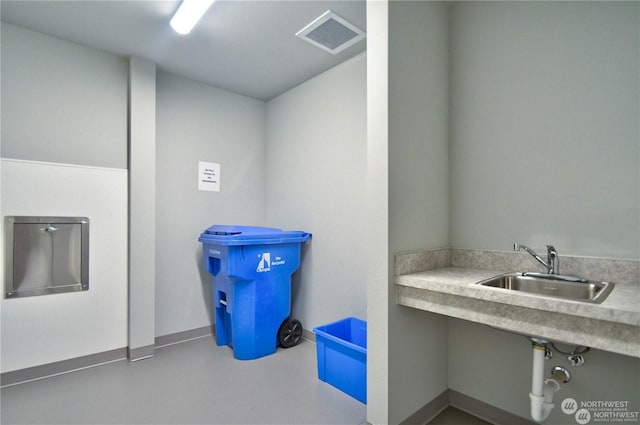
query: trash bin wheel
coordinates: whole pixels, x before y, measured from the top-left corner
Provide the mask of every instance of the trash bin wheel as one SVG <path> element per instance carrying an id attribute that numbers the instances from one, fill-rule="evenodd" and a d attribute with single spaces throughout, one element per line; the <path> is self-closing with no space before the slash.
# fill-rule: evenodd
<path id="1" fill-rule="evenodd" d="M 281 325 L 278 332 L 278 340 L 281 347 L 285 348 L 289 348 L 294 346 L 298 344 L 302 338 L 303 329 L 302 325 L 300 321 L 296 319 L 286 319 Z"/>

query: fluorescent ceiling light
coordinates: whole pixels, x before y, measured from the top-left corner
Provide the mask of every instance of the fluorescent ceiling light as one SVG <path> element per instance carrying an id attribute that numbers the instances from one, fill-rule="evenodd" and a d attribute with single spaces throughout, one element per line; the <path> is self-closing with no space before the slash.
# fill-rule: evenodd
<path id="1" fill-rule="evenodd" d="M 170 22 L 171 27 L 179 34 L 188 34 L 215 0 L 183 0 L 182 3 L 174 15 Z"/>

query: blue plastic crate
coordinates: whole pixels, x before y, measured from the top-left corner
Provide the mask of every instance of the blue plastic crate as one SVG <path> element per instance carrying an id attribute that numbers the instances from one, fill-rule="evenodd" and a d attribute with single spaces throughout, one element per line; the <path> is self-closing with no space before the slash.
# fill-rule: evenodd
<path id="1" fill-rule="evenodd" d="M 367 322 L 360 319 L 351 317 L 339 321 L 314 328 L 314 332 L 316 336 L 318 379 L 326 382 L 366 404 L 367 397 L 366 390 L 366 354 Z"/>

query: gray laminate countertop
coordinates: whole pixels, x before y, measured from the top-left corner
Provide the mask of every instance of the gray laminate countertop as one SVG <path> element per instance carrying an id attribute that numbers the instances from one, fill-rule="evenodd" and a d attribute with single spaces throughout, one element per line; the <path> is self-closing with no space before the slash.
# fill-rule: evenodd
<path id="1" fill-rule="evenodd" d="M 420 272 L 395 276 L 397 304 L 471 321 L 522 334 L 572 344 L 586 346 L 636 357 L 640 357 L 640 284 L 617 284 L 607 298 L 600 304 L 573 301 L 475 285 L 479 281 L 507 272 L 498 270 L 489 270 L 459 267 L 444 267 Z"/>

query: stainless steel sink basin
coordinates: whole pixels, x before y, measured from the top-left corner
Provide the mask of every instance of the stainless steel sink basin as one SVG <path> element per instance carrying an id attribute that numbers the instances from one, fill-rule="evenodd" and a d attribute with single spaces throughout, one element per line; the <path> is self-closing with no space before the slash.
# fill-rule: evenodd
<path id="1" fill-rule="evenodd" d="M 601 303 L 609 295 L 615 284 L 608 282 L 603 282 L 589 281 L 571 276 L 567 276 L 532 273 L 508 273 L 502 275 L 496 276 L 477 283 L 477 285 L 513 291 L 525 292 L 531 294 L 592 303 Z"/>

